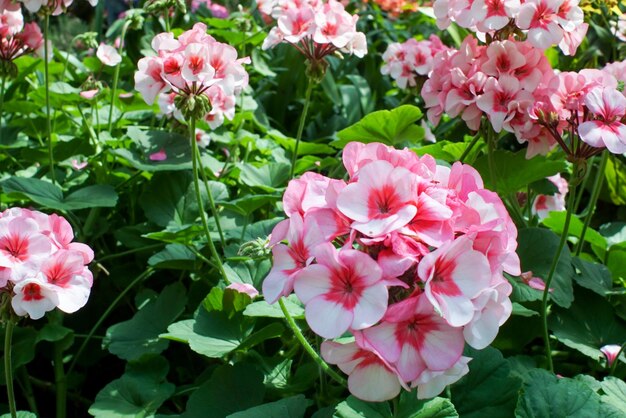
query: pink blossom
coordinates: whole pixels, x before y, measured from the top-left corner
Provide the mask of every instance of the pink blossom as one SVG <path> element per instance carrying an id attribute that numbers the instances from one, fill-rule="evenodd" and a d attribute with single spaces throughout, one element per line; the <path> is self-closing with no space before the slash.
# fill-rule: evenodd
<path id="1" fill-rule="evenodd" d="M 462 329 L 453 327 L 437 314 L 425 295 L 421 294 L 389 306 L 381 324 L 375 326 L 362 331 L 365 341 L 381 354 L 385 360 L 394 366 L 404 381 L 412 381 L 417 379 L 424 370 L 444 371 L 450 368 L 460 359 L 464 345 Z"/>
<path id="2" fill-rule="evenodd" d="M 225 288 L 234 290 L 240 293 L 248 295 L 249 297 L 253 299 L 259 295 L 258 289 L 257 291 L 252 285 L 245 283 L 236 283 L 236 282 L 229 284 L 229 285 Z"/>
<path id="3" fill-rule="evenodd" d="M 527 284 L 530 287 L 536 290 L 543 291 L 545 290 L 546 286 L 545 282 L 540 278 L 533 275 L 532 271 L 529 271 L 521 273 L 520 277 L 523 283 Z M 551 292 L 555 289 L 551 288 L 550 287 L 549 292 Z"/>
<path id="4" fill-rule="evenodd" d="M 626 99 L 620 92 L 613 88 L 596 88 L 585 96 L 584 103 L 595 118 L 594 120 L 587 121 L 579 125 L 578 130 L 581 140 L 594 147 L 606 147 L 611 153 L 620 154 L 626 152 L 626 126 L 620 121 L 626 114 Z"/>
<path id="5" fill-rule="evenodd" d="M 435 397 L 441 393 L 445 388 L 447 386 L 457 381 L 469 372 L 468 363 L 473 359 L 463 356 L 451 367 L 444 371 L 434 371 L 427 369 L 422 372 L 418 378 L 411 383 L 411 387 L 413 388 L 417 387 L 417 399 L 427 399 Z"/>
<path id="6" fill-rule="evenodd" d="M 321 346 L 321 355 L 329 364 L 337 364 L 340 369 L 348 375 L 348 387 L 351 393 L 360 399 L 370 402 L 379 402 L 394 398 L 399 394 L 404 383 L 393 368 L 375 351 L 362 348 L 355 342 L 344 344 L 328 341 L 324 341 Z"/>
<path id="7" fill-rule="evenodd" d="M 555 175 L 547 178 L 552 183 L 557 187 L 557 192 L 553 195 L 539 195 L 535 197 L 532 206 L 532 213 L 537 214 L 540 220 L 546 219 L 551 211 L 565 211 L 565 197 L 568 192 L 568 184 L 567 180 L 562 178 L 559 173 Z"/>
<path id="8" fill-rule="evenodd" d="M 619 354 L 622 350 L 622 346 L 614 344 L 608 344 L 610 345 L 605 345 L 599 349 L 605 355 L 607 362 L 607 366 L 610 368 L 617 359 Z"/>
<path id="9" fill-rule="evenodd" d="M 163 161 L 167 159 L 167 155 L 165 149 L 163 148 L 162 147 L 159 151 L 152 153 L 149 155 L 149 159 L 152 161 Z"/>
<path id="10" fill-rule="evenodd" d="M 488 260 L 485 255 L 472 249 L 472 241 L 464 237 L 460 237 L 424 257 L 418 267 L 418 274 L 421 280 L 425 282 L 425 294 L 429 301 L 450 325 L 457 327 L 465 325 L 472 320 L 474 313 L 474 306 L 471 300 L 489 286 L 491 278 L 491 269 Z"/>
<path id="11" fill-rule="evenodd" d="M 72 166 L 75 170 L 79 171 L 85 168 L 88 164 L 88 162 L 86 161 L 80 162 L 76 159 L 73 159 L 72 162 Z"/>
<path id="12" fill-rule="evenodd" d="M 14 295 L 11 300 L 11 304 L 15 312 L 19 316 L 23 316 L 27 315 L 34 320 L 42 318 L 46 312 L 53 310 L 58 303 L 58 294 L 53 290 L 52 286 L 45 283 L 40 274 L 32 278 L 23 280 L 17 283 L 13 289 Z"/>
<path id="13" fill-rule="evenodd" d="M 350 184 L 340 192 L 337 202 L 338 208 L 344 215 L 353 220 L 352 227 L 356 230 L 372 237 L 386 234 L 405 226 L 415 216 L 417 209 L 411 198 L 415 193 L 415 187 L 409 171 L 402 167 L 393 167 L 388 161 L 375 161 L 361 168 L 358 173 L 359 177 L 357 181 Z"/>
<path id="14" fill-rule="evenodd" d="M 96 54 L 98 58 L 104 65 L 114 67 L 118 65 L 122 61 L 122 57 L 114 47 L 101 43 L 98 48 Z"/>
<path id="15" fill-rule="evenodd" d="M 79 94 L 81 97 L 87 100 L 91 100 L 92 99 L 99 93 L 99 89 L 93 89 L 91 90 L 81 91 Z"/>
<path id="16" fill-rule="evenodd" d="M 512 287 L 510 283 L 504 279 L 500 278 L 488 288 L 482 290 L 472 301 L 474 308 L 474 313 L 471 321 L 465 325 L 463 331 L 464 337 L 467 343 L 474 348 L 480 350 L 486 347 L 493 342 L 497 335 L 500 326 L 502 326 L 510 316 L 512 312 L 512 305 L 509 297 L 512 292 Z"/>
<path id="17" fill-rule="evenodd" d="M 276 226 L 275 230 L 288 226 L 286 233 L 278 233 L 279 237 L 286 235 L 290 245 L 277 244 L 271 249 L 274 261 L 272 268 L 262 285 L 262 291 L 267 303 L 275 303 L 279 297 L 288 295 L 293 291 L 294 282 L 303 269 L 313 261 L 313 251 L 317 245 L 325 241 L 314 221 L 307 219 L 303 220 L 298 214 L 294 214 L 286 223 L 281 223 Z"/>
<path id="18" fill-rule="evenodd" d="M 317 262 L 302 270 L 294 284 L 294 289 L 298 297 L 305 305 L 305 316 L 312 330 L 325 338 L 336 338 L 349 329 L 359 330 L 369 327 L 379 321 L 385 313 L 387 307 L 388 291 L 382 279 L 382 271 L 376 262 L 367 255 L 355 250 L 343 249 L 338 251 L 330 244 L 326 243 L 318 246 L 313 250 Z"/>

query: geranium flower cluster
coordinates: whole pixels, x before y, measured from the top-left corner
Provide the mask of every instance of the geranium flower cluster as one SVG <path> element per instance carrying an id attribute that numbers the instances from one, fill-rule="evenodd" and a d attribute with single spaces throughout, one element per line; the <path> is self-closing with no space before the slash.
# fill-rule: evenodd
<path id="1" fill-rule="evenodd" d="M 484 39 L 486 33 L 495 38 L 500 34 L 508 35 L 523 30 L 529 43 L 535 47 L 544 50 L 554 45 L 559 45 L 560 49 L 567 55 L 573 55 L 587 32 L 588 25 L 583 22 L 584 15 L 582 10 L 579 6 L 579 0 L 435 0 L 433 6 L 438 28 L 445 29 L 452 22 L 476 32 Z"/>
<path id="2" fill-rule="evenodd" d="M 211 13 L 213 17 L 223 19 L 228 18 L 229 14 L 228 9 L 224 6 L 218 3 L 214 3 L 210 0 L 192 0 L 191 5 L 191 11 L 196 12 L 201 6 L 205 6 Z"/>
<path id="3" fill-rule="evenodd" d="M 28 11 L 32 13 L 36 13 L 42 11 L 47 14 L 55 15 L 59 15 L 65 11 L 73 2 L 73 0 L 19 0 L 24 4 Z M 99 0 L 87 0 L 91 5 L 95 7 Z"/>
<path id="4" fill-rule="evenodd" d="M 396 17 L 403 13 L 410 12 L 414 12 L 418 10 L 419 6 L 418 1 L 414 0 L 372 0 L 383 10 L 389 12 L 390 16 Z M 368 3 L 368 0 L 364 2 Z"/>
<path id="5" fill-rule="evenodd" d="M 381 401 L 395 397 L 402 388 L 417 388 L 420 399 L 434 396 L 467 372 L 469 358 L 462 356 L 465 342 L 480 350 L 494 341 L 499 328 L 511 314 L 511 286 L 502 274 L 520 275 L 520 262 L 515 252 L 517 231 L 498 195 L 484 188 L 480 174 L 470 166 L 456 163 L 451 167 L 440 165 L 429 155 L 419 157 L 410 150 L 397 150 L 379 143 L 362 144 L 353 142 L 344 147 L 343 162 L 349 177 L 348 181 L 332 179 L 310 172 L 290 182 L 283 198 L 283 206 L 288 219 L 275 226 L 270 239 L 274 264 L 261 289 L 267 302 L 272 303 L 294 291 L 305 306 L 305 317 L 312 331 L 329 340 L 351 333 L 355 340 L 347 344 L 325 340 L 321 348 L 323 357 L 349 375 L 348 382 L 351 394 L 368 401 Z"/>
<path id="6" fill-rule="evenodd" d="M 475 37 L 467 36 L 458 50 L 450 49 L 437 54 L 434 59 L 433 70 L 422 88 L 422 96 L 428 111 L 428 118 L 433 124 L 437 124 L 443 111 L 453 117 L 460 115 L 471 130 L 478 130 L 483 116 L 487 117 L 495 132 L 507 131 L 514 133 L 520 142 L 529 142 L 528 157 L 547 150 L 545 146 L 545 132 L 528 116 L 528 110 L 537 99 L 537 93 L 555 74 L 543 52 L 527 42 L 521 42 L 513 40 L 495 41 L 487 46 L 479 45 Z M 550 141 L 548 147 L 555 143 Z"/>
<path id="7" fill-rule="evenodd" d="M 8 294 L 11 298 L 11 305 L 15 313 L 20 316 L 28 315 L 31 319 L 38 319 L 56 307 L 67 313 L 73 313 L 85 305 L 88 299 L 93 281 L 93 277 L 87 266 L 93 260 L 94 254 L 90 247 L 81 243 L 73 242 L 74 236 L 71 225 L 62 217 L 55 214 L 48 215 L 37 211 L 19 208 L 12 208 L 0 213 L 0 293 Z"/>
<path id="8" fill-rule="evenodd" d="M 558 143 L 570 157 L 577 159 L 587 159 L 606 148 L 612 153 L 621 154 L 626 152 L 626 98 L 617 88 L 617 81 L 609 71 L 585 69 L 578 72 L 562 72 L 554 75 L 545 88 L 539 89 L 536 94 L 538 100 L 529 111 L 530 116 L 549 134 L 553 143 Z M 579 146 L 574 146 L 572 133 L 578 136 L 583 143 Z M 566 133 L 570 142 L 564 141 Z"/>
<path id="9" fill-rule="evenodd" d="M 271 29 L 262 46 L 263 49 L 268 49 L 280 43 L 285 42 L 291 44 L 307 58 L 311 64 L 320 64 L 327 55 L 333 54 L 337 51 L 362 57 L 367 53 L 367 46 L 365 34 L 356 30 L 356 24 L 359 16 L 349 14 L 344 8 L 343 4 L 334 0 L 330 0 L 326 3 L 320 0 L 306 0 L 302 1 L 286 0 L 265 1 L 262 5 L 263 9 L 277 20 L 277 26 Z"/>
<path id="10" fill-rule="evenodd" d="M 238 59 L 236 49 L 229 45 L 217 41 L 206 33 L 206 25 L 197 22 L 191 30 L 184 32 L 176 39 L 172 33 L 163 33 L 156 35 L 151 44 L 158 55 L 142 58 L 138 63 L 138 70 L 135 74 L 135 88 L 140 92 L 146 103 L 151 104 L 159 97 L 159 102 L 167 115 L 178 110 L 185 119 L 192 117 L 205 119 L 212 128 L 220 126 L 226 118 L 230 119 L 234 118 L 236 97 L 248 84 L 248 75 L 242 64 L 251 63 L 248 57 Z"/>
<path id="11" fill-rule="evenodd" d="M 400 88 L 415 87 L 419 76 L 425 77 L 431 72 L 433 64 L 433 58 L 438 52 L 450 49 L 443 44 L 439 38 L 435 35 L 431 35 L 428 40 L 418 41 L 412 38 L 402 43 L 391 43 L 383 55 L 384 64 L 381 68 L 381 74 L 389 74 L 396 82 Z"/>
<path id="12" fill-rule="evenodd" d="M 25 24 L 21 9 L 18 4 L 14 4 L 6 0 L 0 3 L 0 71 L 9 63 L 21 56 L 31 52 L 35 52 L 39 55 L 43 56 L 43 37 L 40 29 L 37 24 L 33 22 Z"/>

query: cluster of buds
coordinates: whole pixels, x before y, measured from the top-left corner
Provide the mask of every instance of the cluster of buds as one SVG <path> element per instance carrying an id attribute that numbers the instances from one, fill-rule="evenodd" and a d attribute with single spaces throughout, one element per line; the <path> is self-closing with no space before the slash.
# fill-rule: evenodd
<path id="1" fill-rule="evenodd" d="M 82 243 L 72 242 L 74 237 L 71 225 L 63 218 L 54 214 L 49 215 L 36 211 L 18 208 L 13 208 L 0 213 L 0 294 L 5 302 L 9 300 L 14 312 L 20 316 L 27 316 L 37 320 L 56 307 L 65 313 L 73 313 L 85 305 L 88 299 L 93 281 L 93 277 L 87 266 L 93 259 L 94 254 L 90 247 Z"/>
<path id="2" fill-rule="evenodd" d="M 206 25 L 197 22 L 192 29 L 183 33 L 176 39 L 172 33 L 161 33 L 153 39 L 152 46 L 158 55 L 141 59 L 138 63 L 138 70 L 135 74 L 135 86 L 148 104 L 153 104 L 158 99 L 165 114 L 177 113 L 185 119 L 204 119 L 213 129 L 222 124 L 225 117 L 231 120 L 235 112 L 235 98 L 248 84 L 248 75 L 242 64 L 251 62 L 248 57 L 237 59 L 237 51 L 231 46 L 217 41 L 206 33 Z"/>
<path id="3" fill-rule="evenodd" d="M 266 302 L 271 303 L 294 292 L 305 306 L 305 317 L 312 331 L 329 341 L 351 333 L 355 342 L 324 341 L 321 348 L 322 356 L 349 375 L 348 386 L 353 395 L 368 401 L 381 401 L 393 398 L 404 388 L 417 388 L 419 398 L 433 397 L 468 371 L 469 358 L 462 355 L 466 343 L 480 350 L 494 341 L 500 326 L 510 317 L 512 306 L 509 297 L 513 289 L 503 274 L 520 275 L 520 261 L 516 254 L 517 230 L 498 195 L 484 188 L 480 174 L 470 166 L 456 163 L 451 167 L 440 165 L 429 155 L 419 157 L 410 150 L 397 150 L 378 143 L 363 144 L 352 142 L 344 148 L 343 161 L 349 177 L 348 181 L 332 179 L 310 172 L 289 183 L 283 198 L 283 206 L 288 218 L 273 229 L 269 244 L 272 248 L 273 267 L 261 286 Z"/>
<path id="4" fill-rule="evenodd" d="M 338 52 L 342 53 L 353 54 L 360 58 L 367 54 L 367 45 L 364 33 L 357 31 L 356 25 L 358 20 L 358 16 L 349 14 L 341 3 L 334 0 L 330 0 L 326 3 L 320 0 L 308 0 L 302 1 L 286 0 L 264 1 L 263 6 L 277 22 L 277 26 L 271 29 L 262 46 L 263 49 L 268 49 L 284 42 L 291 44 L 308 59 L 309 71 L 309 77 L 315 80 L 321 80 L 327 67 L 325 57 Z"/>

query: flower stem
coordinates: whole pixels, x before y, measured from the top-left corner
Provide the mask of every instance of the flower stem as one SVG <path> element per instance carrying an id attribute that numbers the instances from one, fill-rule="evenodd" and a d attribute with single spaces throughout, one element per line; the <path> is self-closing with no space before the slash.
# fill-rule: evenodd
<path id="1" fill-rule="evenodd" d="M 118 295 L 99 318 L 97 322 L 93 326 L 87 335 L 73 359 L 68 370 L 67 375 L 71 374 L 79 358 L 96 331 L 126 294 L 137 284 L 150 276 L 154 272 L 150 267 L 138 276 L 124 289 Z"/>
<path id="2" fill-rule="evenodd" d="M 3 109 L 6 81 L 6 77 L 2 76 L 0 76 L 0 130 L 2 127 Z"/>
<path id="3" fill-rule="evenodd" d="M 459 162 L 463 163 L 464 160 L 469 154 L 480 138 L 481 135 L 479 130 L 474 136 L 471 141 L 463 152 L 459 159 Z"/>
<path id="4" fill-rule="evenodd" d="M 310 105 L 312 92 L 314 85 L 313 81 L 309 78 L 307 82 L 307 90 L 306 88 L 304 107 L 300 119 L 296 138 L 296 142 L 292 157 L 290 174 L 289 177 L 290 179 L 294 177 L 295 169 L 298 153 L 299 144 L 301 140 L 308 111 Z"/>
<path id="5" fill-rule="evenodd" d="M 54 355 L 53 359 L 54 363 L 55 387 L 56 391 L 56 418 L 66 418 L 67 392 L 67 381 L 63 361 L 63 341 L 58 341 L 54 343 Z"/>
<path id="6" fill-rule="evenodd" d="M 575 255 L 579 256 L 583 248 L 585 235 L 590 223 L 595 210 L 598 198 L 603 185 L 605 168 L 607 164 L 609 155 L 607 151 L 604 151 L 596 176 L 592 190 L 589 204 L 581 233 L 575 251 Z"/>
<path id="7" fill-rule="evenodd" d="M 290 328 L 302 346 L 305 350 L 325 373 L 327 374 L 334 380 L 345 387 L 347 387 L 347 383 L 345 379 L 332 369 L 320 356 L 313 348 L 305 338 L 300 329 L 287 309 L 284 302 L 284 298 L 282 296 L 278 301 L 278 302 Z"/>
<path id="8" fill-rule="evenodd" d="M 487 131 L 488 155 L 488 162 L 491 184 L 494 190 L 497 190 L 496 179 L 495 166 L 494 155 L 496 142 L 497 136 L 496 138 L 496 133 L 492 127 L 488 124 Z"/>
<path id="9" fill-rule="evenodd" d="M 12 339 L 15 323 L 10 313 L 5 325 L 5 332 L 4 355 L 5 378 L 7 387 L 7 393 L 9 404 L 10 413 L 12 418 L 17 418 L 17 411 L 15 399 L 13 378 L 12 371 L 12 358 L 11 360 Z"/>
<path id="10" fill-rule="evenodd" d="M 200 153 L 196 152 L 197 159 L 200 173 L 208 196 L 209 204 L 216 226 L 220 239 L 222 250 L 225 248 L 225 240 L 215 203 L 204 169 Z M 197 148 L 197 142 L 196 145 Z"/>
<path id="11" fill-rule="evenodd" d="M 191 154 L 193 178 L 197 201 L 198 209 L 211 254 L 215 260 L 215 262 L 222 277 L 227 283 L 228 281 L 223 264 L 211 237 L 205 212 L 200 189 L 198 174 L 198 147 L 195 135 L 196 120 L 192 117 L 189 121 Z M 209 196 L 209 200 L 213 199 L 210 188 L 207 188 L 207 193 Z"/>
<path id="12" fill-rule="evenodd" d="M 53 185 L 56 183 L 56 176 L 54 166 L 54 159 L 52 139 L 50 97 L 49 62 L 48 64 L 50 54 L 48 42 L 49 38 L 49 16 L 47 13 L 44 18 L 44 77 L 45 91 L 46 121 L 46 134 L 48 142 L 48 149 L 50 169 L 50 174 Z"/>
<path id="13" fill-rule="evenodd" d="M 565 222 L 564 222 L 562 234 L 547 277 L 545 281 L 545 288 L 543 292 L 541 313 L 542 317 L 543 335 L 545 350 L 549 371 L 554 372 L 554 368 L 550 343 L 547 319 L 548 315 L 548 299 L 550 286 L 554 276 L 562 252 L 565 246 L 567 239 L 572 215 L 574 210 L 573 208 L 576 197 L 577 179 L 570 181 L 570 187 Z M 577 167 L 574 167 L 574 172 L 576 172 Z"/>
<path id="14" fill-rule="evenodd" d="M 117 87 L 119 79 L 119 75 L 121 66 L 123 62 L 123 59 L 116 65 L 114 72 L 113 85 L 111 92 L 110 105 L 109 109 L 108 124 L 108 132 L 110 133 L 112 129 L 112 124 L 113 110 Z M 118 50 L 119 55 L 123 58 L 124 49 L 123 50 L 126 33 L 131 22 L 127 21 L 123 26 L 122 31 L 120 37 L 120 44 Z"/>

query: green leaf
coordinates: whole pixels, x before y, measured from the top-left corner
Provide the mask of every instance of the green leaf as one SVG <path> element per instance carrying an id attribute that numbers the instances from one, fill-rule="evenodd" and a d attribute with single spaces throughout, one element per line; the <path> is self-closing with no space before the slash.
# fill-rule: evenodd
<path id="1" fill-rule="evenodd" d="M 411 392 L 407 392 L 403 391 L 400 396 L 400 401 L 398 406 L 398 410 L 395 417 L 400 418 L 454 418 L 459 416 L 452 402 L 448 399 L 438 397 L 428 400 L 421 400 L 417 399 L 417 395 L 415 389 Z"/>
<path id="2" fill-rule="evenodd" d="M 554 211 L 550 212 L 548 217 L 543 220 L 542 223 L 551 229 L 556 233 L 560 235 L 563 231 L 566 216 L 566 212 L 562 211 L 557 212 Z M 584 239 L 587 242 L 604 251 L 607 247 L 607 241 L 599 232 L 591 228 L 587 228 Z M 583 227 L 583 223 L 575 216 L 572 215 L 568 232 L 569 236 L 579 237 L 581 235 Z"/>
<path id="3" fill-rule="evenodd" d="M 37 337 L 37 341 L 47 341 L 52 342 L 59 341 L 66 337 L 73 332 L 71 329 L 62 326 L 58 324 L 53 323 L 49 323 L 45 325 L 38 332 Z"/>
<path id="4" fill-rule="evenodd" d="M 35 348 L 37 340 L 37 332 L 31 327 L 15 327 L 12 339 L 12 357 L 11 355 L 12 368 L 14 372 L 21 366 L 30 363 L 35 357 Z M 6 386 L 4 361 L 2 361 L 0 365 L 0 384 Z M 0 340 L 4 347 L 4 327 L 2 327 L 2 332 L 0 332 Z"/>
<path id="5" fill-rule="evenodd" d="M 539 313 L 533 310 L 531 310 L 518 303 L 513 303 L 512 306 L 512 314 L 524 317 L 538 316 L 540 314 Z"/>
<path id="6" fill-rule="evenodd" d="M 259 167 L 254 166 L 250 164 L 241 164 L 240 167 L 241 168 L 240 179 L 242 183 L 250 187 L 261 189 L 266 192 L 273 192 L 278 190 L 286 185 L 289 179 L 290 166 L 286 163 L 270 163 Z"/>
<path id="7" fill-rule="evenodd" d="M 17 411 L 16 416 L 16 418 L 37 418 L 37 415 L 31 412 L 23 411 Z M 4 414 L 0 415 L 0 418 L 12 418 L 12 415 L 9 413 Z"/>
<path id="8" fill-rule="evenodd" d="M 225 264 L 224 267 L 229 282 L 233 282 L 246 284 L 250 284 L 259 289 L 261 288 L 262 282 L 267 275 L 271 268 L 271 261 L 268 259 L 251 259 L 238 262 L 230 262 Z"/>
<path id="9" fill-rule="evenodd" d="M 149 357 L 137 364 L 128 364 L 126 372 L 122 377 L 107 384 L 97 395 L 94 404 L 88 409 L 90 414 L 98 418 L 131 418 L 153 416 L 162 403 L 174 393 L 175 386 L 165 380 L 169 368 L 168 363 L 163 357 Z"/>
<path id="10" fill-rule="evenodd" d="M 515 410 L 515 416 L 519 418 L 550 418 L 561 417 L 576 418 L 607 417 L 605 410 L 601 404 L 599 396 L 585 383 L 570 378 L 558 378 L 553 374 L 545 370 L 535 369 L 529 372 L 523 386 L 522 395 Z"/>
<path id="11" fill-rule="evenodd" d="M 338 140 L 332 142 L 331 145 L 337 148 L 342 148 L 348 143 L 354 141 L 365 143 L 380 142 L 390 145 L 398 146 L 409 145 L 415 145 L 423 136 L 423 129 L 415 123 L 422 117 L 422 113 L 420 109 L 411 105 L 404 105 L 390 111 L 384 110 L 373 112 L 367 115 L 357 123 L 337 133 Z"/>
<path id="12" fill-rule="evenodd" d="M 313 402 L 308 400 L 302 395 L 297 395 L 291 397 L 285 398 L 278 401 L 265 404 L 250 408 L 244 411 L 237 412 L 228 416 L 228 418 L 257 418 L 261 417 L 266 418 L 303 418 L 307 407 Z"/>
<path id="13" fill-rule="evenodd" d="M 79 189 L 65 197 L 63 204 L 65 210 L 74 210 L 95 207 L 116 207 L 118 196 L 113 187 L 109 185 L 92 185 Z"/>
<path id="14" fill-rule="evenodd" d="M 186 289 L 181 283 L 175 283 L 166 287 L 156 300 L 151 301 L 135 314 L 132 319 L 111 326 L 107 331 L 103 345 L 107 346 L 110 352 L 125 360 L 136 360 L 146 354 L 158 354 L 167 348 L 168 342 L 159 338 L 159 334 L 165 332 L 167 328 L 183 311 L 186 304 Z"/>
<path id="15" fill-rule="evenodd" d="M 624 186 L 626 183 L 626 167 L 620 159 L 616 158 L 609 158 L 605 170 L 605 176 L 611 199 L 615 205 L 626 205 L 626 189 Z"/>
<path id="16" fill-rule="evenodd" d="M 169 244 L 164 249 L 150 257 L 147 264 L 153 267 L 172 269 L 177 269 L 186 270 L 193 266 L 196 259 L 195 253 L 184 245 L 178 244 Z"/>
<path id="17" fill-rule="evenodd" d="M 245 307 L 243 314 L 247 316 L 254 317 L 284 318 L 284 315 L 278 303 L 275 303 L 271 305 L 264 301 L 256 301 Z M 293 318 L 300 319 L 304 318 L 304 308 L 295 295 L 291 295 L 284 299 L 286 308 Z"/>
<path id="18" fill-rule="evenodd" d="M 521 385 L 521 379 L 513 376 L 510 366 L 498 350 L 489 347 L 481 351 L 471 350 L 468 355 L 474 359 L 469 363 L 470 373 L 464 377 L 456 384 L 452 386 L 452 395 L 451 399 L 461 417 L 490 418 L 510 418 L 517 402 L 518 391 Z"/>
<path id="19" fill-rule="evenodd" d="M 96 207 L 113 207 L 117 205 L 118 196 L 113 187 L 109 185 L 95 185 L 84 187 L 73 192 L 64 198 L 62 190 L 57 186 L 45 181 L 34 178 L 12 177 L 1 183 L 5 193 L 13 193 L 25 196 L 34 202 L 51 209 L 60 210 L 73 210 Z"/>
<path id="20" fill-rule="evenodd" d="M 390 418 L 392 415 L 388 402 L 384 402 L 376 403 L 363 401 L 353 396 L 349 396 L 346 400 L 338 404 L 335 409 L 334 418 Z"/>
<path id="21" fill-rule="evenodd" d="M 246 336 L 248 330 L 242 330 L 241 315 L 235 315 L 231 317 L 226 313 L 218 311 L 214 311 L 208 312 L 202 305 L 198 310 L 195 319 L 185 320 L 170 325 L 167 330 L 168 332 L 159 336 L 162 338 L 187 343 L 193 351 L 211 358 L 220 358 L 234 350 L 240 345 Z"/>
<path id="22" fill-rule="evenodd" d="M 537 228 L 527 228 L 519 231 L 518 240 L 518 247 L 517 251 L 521 262 L 522 271 L 532 271 L 533 276 L 539 277 L 546 281 L 553 259 L 558 247 L 560 239 L 557 235 L 547 229 Z M 549 287 L 554 289 L 550 294 L 550 299 L 560 306 L 568 308 L 573 300 L 573 294 L 572 279 L 575 273 L 572 264 L 572 258 L 568 248 L 564 246 L 552 281 Z"/>
<path id="23" fill-rule="evenodd" d="M 626 415 L 626 384 L 623 380 L 610 376 L 606 376 L 602 382 L 601 387 L 604 393 L 601 397 L 602 401 L 611 405 Z"/>
<path id="24" fill-rule="evenodd" d="M 536 156 L 531 159 L 525 159 L 526 150 L 521 150 L 515 153 L 508 151 L 498 150 L 493 153 L 495 185 L 491 183 L 491 177 L 488 160 L 488 156 L 484 156 L 476 160 L 474 166 L 481 174 L 487 188 L 495 191 L 504 196 L 521 190 L 525 190 L 527 185 L 555 174 L 565 171 L 566 165 L 565 160 L 551 160 L 543 156 Z"/>
<path id="25" fill-rule="evenodd" d="M 574 257 L 572 260 L 573 264 L 576 269 L 576 273 L 573 279 L 581 286 L 587 288 L 604 297 L 612 288 L 612 279 L 611 274 L 608 268 L 602 264 L 592 262 L 584 260 L 578 257 Z"/>
<path id="26" fill-rule="evenodd" d="M 626 339 L 626 324 L 616 316 L 610 303 L 602 297 L 585 289 L 578 288 L 576 292 L 576 302 L 568 309 L 555 308 L 549 318 L 549 326 L 556 338 L 567 346 L 577 350 L 595 360 L 599 360 L 603 355 L 599 349 L 603 346 L 609 344 L 616 344 L 621 345 Z"/>
<path id="27" fill-rule="evenodd" d="M 210 379 L 200 386 L 190 397 L 187 403 L 186 410 L 181 418 L 224 418 L 233 413 L 246 410 L 261 404 L 264 397 L 265 389 L 263 382 L 263 375 L 252 366 L 242 363 L 238 363 L 233 366 L 225 365 L 218 367 L 212 374 Z"/>

